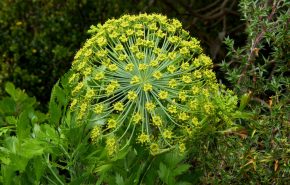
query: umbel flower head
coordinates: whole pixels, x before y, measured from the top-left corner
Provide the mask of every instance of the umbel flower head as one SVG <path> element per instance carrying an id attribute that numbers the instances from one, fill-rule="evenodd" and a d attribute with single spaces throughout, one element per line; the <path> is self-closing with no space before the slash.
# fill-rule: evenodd
<path id="1" fill-rule="evenodd" d="M 186 149 L 186 141 L 198 127 L 216 112 L 218 108 L 212 101 L 213 97 L 219 96 L 215 75 L 212 70 L 212 62 L 209 57 L 204 55 L 197 39 L 190 37 L 187 31 L 183 30 L 180 21 L 173 19 L 168 19 L 164 16 L 156 14 L 141 14 L 136 16 L 126 15 L 118 19 L 108 20 L 104 25 L 92 26 L 89 32 L 93 35 L 76 54 L 72 67 L 69 82 L 72 87 L 72 99 L 70 108 L 75 114 L 75 119 L 81 124 L 94 124 L 91 136 L 93 142 L 104 142 L 110 155 L 134 143 L 148 148 L 153 155 L 176 147 L 183 153 Z"/>

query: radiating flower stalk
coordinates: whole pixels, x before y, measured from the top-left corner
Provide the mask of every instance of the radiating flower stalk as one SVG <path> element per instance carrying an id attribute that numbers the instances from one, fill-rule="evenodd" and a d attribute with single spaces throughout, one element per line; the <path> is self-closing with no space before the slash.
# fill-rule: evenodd
<path id="1" fill-rule="evenodd" d="M 150 15 L 142 14 L 136 16 L 126 15 L 118 19 L 108 20 L 104 25 L 92 26 L 89 32 L 93 35 L 77 53 L 74 60 L 69 81 L 72 88 L 72 99 L 70 108 L 75 114 L 78 124 L 94 123 L 94 127 L 91 132 L 92 143 L 105 142 L 108 154 L 112 155 L 132 143 L 136 143 L 149 149 L 153 155 L 178 147 L 181 153 L 186 151 L 186 141 L 193 135 L 194 131 L 213 118 L 217 123 L 222 119 L 230 124 L 230 119 L 223 112 L 234 110 L 236 103 L 236 98 L 227 101 L 223 96 L 212 69 L 213 65 L 211 59 L 203 54 L 198 40 L 189 36 L 189 33 L 182 29 L 181 23 L 174 19 L 168 19 L 164 16 L 155 14 Z M 224 101 L 230 102 L 225 108 Z"/>

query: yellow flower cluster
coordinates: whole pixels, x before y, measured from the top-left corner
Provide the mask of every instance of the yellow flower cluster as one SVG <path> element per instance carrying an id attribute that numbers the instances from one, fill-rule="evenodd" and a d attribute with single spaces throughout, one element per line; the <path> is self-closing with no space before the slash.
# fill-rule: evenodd
<path id="1" fill-rule="evenodd" d="M 72 93 L 73 98 L 70 108 L 77 113 L 78 120 L 85 120 L 87 114 L 92 112 L 93 116 L 106 126 L 99 126 L 93 129 L 91 133 L 92 141 L 96 141 L 100 137 L 106 137 L 107 150 L 110 155 L 115 154 L 117 146 L 125 144 L 121 139 L 127 135 L 130 139 L 134 137 L 137 142 L 149 148 L 152 154 L 156 154 L 166 148 L 175 147 L 184 153 L 186 149 L 186 135 L 182 134 L 184 130 L 191 133 L 202 124 L 203 118 L 213 116 L 217 109 L 212 101 L 213 97 L 217 96 L 218 85 L 212 69 L 213 65 L 211 59 L 203 54 L 198 40 L 190 37 L 188 32 L 182 29 L 181 23 L 177 20 L 168 18 L 158 14 L 142 14 L 138 15 L 125 15 L 118 19 L 108 20 L 105 24 L 92 27 L 90 31 L 93 35 L 86 42 L 81 50 L 75 56 L 72 68 L 72 74 L 69 79 L 69 83 L 72 87 Z"/>

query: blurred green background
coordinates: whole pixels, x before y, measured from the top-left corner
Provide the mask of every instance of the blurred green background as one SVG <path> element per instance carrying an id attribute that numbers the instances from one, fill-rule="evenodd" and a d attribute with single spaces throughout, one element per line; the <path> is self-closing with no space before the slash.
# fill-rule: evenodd
<path id="1" fill-rule="evenodd" d="M 69 68 L 76 52 L 82 45 L 89 36 L 86 32 L 91 25 L 96 25 L 114 17 L 117 18 L 125 14 L 137 14 L 141 12 L 156 12 L 166 15 L 171 18 L 177 18 L 182 22 L 185 29 L 189 31 L 191 35 L 201 40 L 205 53 L 211 57 L 215 63 L 221 62 L 224 58 L 226 54 L 225 46 L 222 42 L 227 35 L 236 40 L 237 45 L 241 45 L 245 43 L 244 35 L 245 24 L 241 19 L 240 13 L 238 10 L 238 1 L 234 0 L 206 0 L 202 1 L 188 0 L 81 0 L 0 0 L 0 7 L 0 85 L 3 94 L 4 82 L 9 81 L 13 82 L 16 86 L 26 90 L 30 96 L 36 96 L 37 100 L 43 103 L 47 103 L 50 97 L 51 88 L 56 82 Z M 216 65 L 215 71 L 218 72 L 218 77 L 223 78 L 222 73 L 218 70 Z"/>

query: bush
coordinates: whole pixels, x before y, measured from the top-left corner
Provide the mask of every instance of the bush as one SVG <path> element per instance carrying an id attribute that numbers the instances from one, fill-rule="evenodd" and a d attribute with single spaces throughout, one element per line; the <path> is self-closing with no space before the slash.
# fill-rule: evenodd
<path id="1" fill-rule="evenodd" d="M 252 116 L 247 120 L 242 121 L 243 129 L 229 131 L 228 134 L 237 136 L 231 137 L 227 136 L 218 140 L 215 147 L 207 160 L 218 162 L 209 165 L 210 169 L 205 178 L 206 181 L 217 183 L 229 183 L 234 184 L 243 182 L 256 184 L 257 182 L 263 184 L 288 184 L 290 175 L 290 147 L 289 143 L 290 137 L 289 114 L 290 110 L 289 101 L 289 53 L 287 49 L 289 37 L 289 31 L 288 27 L 289 21 L 289 3 L 282 0 L 278 1 L 258 2 L 247 0 L 242 0 L 240 4 L 241 11 L 248 26 L 246 30 L 248 36 L 246 45 L 242 47 L 236 48 L 233 40 L 227 38 L 225 42 L 229 49 L 228 58 L 220 65 L 226 74 L 226 79 L 230 82 L 236 93 L 240 94 L 242 102 L 248 102 L 246 109 L 252 113 Z"/>

